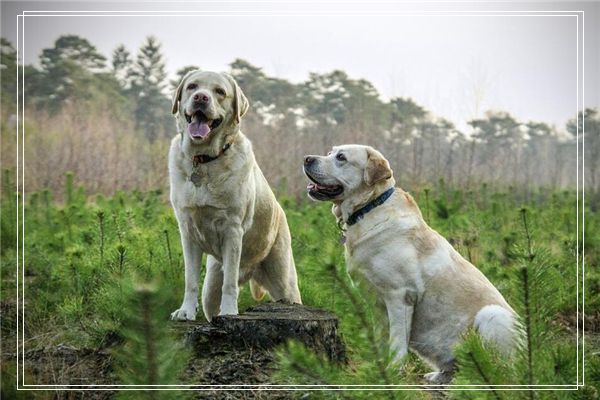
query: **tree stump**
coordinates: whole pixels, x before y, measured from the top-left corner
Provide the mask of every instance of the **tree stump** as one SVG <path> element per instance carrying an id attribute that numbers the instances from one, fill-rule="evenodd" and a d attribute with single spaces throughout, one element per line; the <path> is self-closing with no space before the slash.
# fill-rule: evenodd
<path id="1" fill-rule="evenodd" d="M 211 324 L 206 323 L 195 326 L 186 333 L 186 341 L 193 346 L 198 354 L 209 354 L 218 351 L 249 349 L 258 349 L 267 350 L 293 339 L 302 343 L 307 347 L 319 353 L 324 354 L 332 361 L 341 362 L 346 362 L 345 346 L 337 331 L 338 323 L 337 317 L 330 312 L 298 304 L 291 304 L 280 302 L 264 303 L 249 308 L 243 313 L 236 316 L 225 316 L 215 317 Z"/>

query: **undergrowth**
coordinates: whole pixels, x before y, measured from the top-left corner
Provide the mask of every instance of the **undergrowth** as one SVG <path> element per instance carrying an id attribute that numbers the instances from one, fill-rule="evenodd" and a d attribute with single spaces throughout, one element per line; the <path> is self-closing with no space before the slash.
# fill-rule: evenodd
<path id="1" fill-rule="evenodd" d="M 110 197 L 90 196 L 67 175 L 62 203 L 55 202 L 50 191 L 27 193 L 25 200 L 25 253 L 24 262 L 26 311 L 25 332 L 27 349 L 50 347 L 63 343 L 80 348 L 118 347 L 131 357 L 120 358 L 120 379 L 133 382 L 141 376 L 131 371 L 144 353 L 144 334 L 130 328 L 143 326 L 142 310 L 133 314 L 133 309 L 143 307 L 143 295 L 156 300 L 149 323 L 158 334 L 183 297 L 183 260 L 176 220 L 163 191 L 117 193 Z M 484 185 L 471 191 L 438 186 L 412 192 L 429 224 L 447 238 L 463 256 L 479 267 L 520 315 L 526 338 L 514 359 L 506 360 L 471 333 L 457 349 L 459 371 L 452 382 L 488 385 L 505 384 L 573 384 L 576 379 L 576 341 L 573 323 L 577 310 L 577 250 L 576 193 L 541 189 L 526 196 L 512 189 L 493 190 Z M 429 366 L 412 354 L 399 365 L 392 365 L 388 347 L 386 314 L 370 289 L 347 275 L 337 226 L 327 204 L 301 201 L 279 194 L 290 225 L 301 294 L 305 304 L 330 310 L 338 314 L 341 333 L 348 347 L 348 364 L 333 365 L 294 343 L 278 351 L 276 383 L 346 385 L 350 384 L 421 385 Z M 9 174 L 4 174 L 2 197 L 2 302 L 9 302 L 16 289 L 16 197 Z M 600 286 L 600 275 L 596 270 L 600 240 L 598 216 L 593 214 L 585 220 L 585 249 L 579 240 L 580 267 L 586 261 L 586 314 L 599 315 L 600 296 L 594 296 Z M 429 397 L 427 393 L 417 391 L 369 392 L 322 392 L 311 393 L 312 398 L 398 398 Z M 519 398 L 571 398 L 598 395 L 589 388 L 588 392 L 518 392 Z M 494 391 L 478 392 L 451 392 L 451 397 L 509 399 L 515 393 Z M 599 381 L 597 358 L 589 357 L 587 382 Z M 254 303 L 247 286 L 240 291 L 240 311 Z M 149 382 L 177 378 L 158 370 Z M 156 354 L 170 353 L 168 342 L 156 343 Z M 169 372 L 174 372 L 184 361 L 178 360 Z"/>

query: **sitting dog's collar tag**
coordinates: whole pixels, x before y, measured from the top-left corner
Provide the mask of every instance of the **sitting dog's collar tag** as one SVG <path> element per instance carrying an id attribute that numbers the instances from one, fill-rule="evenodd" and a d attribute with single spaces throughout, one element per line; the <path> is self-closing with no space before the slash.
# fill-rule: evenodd
<path id="1" fill-rule="evenodd" d="M 343 219 L 341 218 L 339 218 L 337 224 L 338 227 L 340 231 L 340 236 L 339 241 L 340 239 L 340 244 L 345 245 L 346 241 L 346 234 L 345 236 L 346 229 L 343 227 L 344 223 Z"/>

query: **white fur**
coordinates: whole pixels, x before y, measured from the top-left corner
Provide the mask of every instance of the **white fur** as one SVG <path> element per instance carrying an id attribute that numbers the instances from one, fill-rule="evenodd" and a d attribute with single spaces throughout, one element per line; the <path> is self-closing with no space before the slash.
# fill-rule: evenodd
<path id="1" fill-rule="evenodd" d="M 185 293 L 181 307 L 172 313 L 171 318 L 179 320 L 195 320 L 198 303 L 198 281 L 203 252 L 208 254 L 206 272 L 202 293 L 203 312 L 208 320 L 217 315 L 237 314 L 239 286 L 250 279 L 254 280 L 253 294 L 262 293 L 260 287 L 266 289 L 274 300 L 284 300 L 301 303 L 291 245 L 291 238 L 285 216 L 255 160 L 251 144 L 239 129 L 239 120 L 248 108 L 247 101 L 240 89 L 232 78 L 222 74 L 195 71 L 184 78 L 175 94 L 173 108 L 176 115 L 179 135 L 172 140 L 169 155 L 170 198 L 179 226 L 185 262 Z M 222 117 L 224 122 L 203 140 L 193 139 L 188 133 L 184 112 L 191 109 L 192 92 L 185 89 L 190 82 L 196 85 L 195 89 L 212 97 L 211 108 L 207 113 L 211 119 Z M 194 166 L 193 157 L 199 154 L 220 157 L 210 162 Z M 226 90 L 225 97 L 215 92 L 215 86 Z M 193 173 L 201 177 L 195 183 L 190 179 Z M 230 143 L 229 149 L 220 155 L 225 143 Z"/>
<path id="2" fill-rule="evenodd" d="M 486 340 L 495 343 L 499 349 L 506 353 L 510 353 L 513 349 L 515 343 L 513 339 L 515 327 L 515 321 L 514 314 L 502 307 L 494 304 L 483 307 L 477 314 L 473 325 L 485 341 Z"/>
<path id="3" fill-rule="evenodd" d="M 360 274 L 374 287 L 386 306 L 389 322 L 390 340 L 396 361 L 400 361 L 411 348 L 439 371 L 426 376 L 433 382 L 442 383 L 450 380 L 454 365 L 453 348 L 468 328 L 476 327 L 485 339 L 495 341 L 501 349 L 509 350 L 513 345 L 515 314 L 498 291 L 479 270 L 461 256 L 445 239 L 426 224 L 412 196 L 397 187 L 394 194 L 383 204 L 375 208 L 354 225 L 345 225 L 346 232 L 345 253 L 349 272 Z M 324 185 L 343 185 L 343 193 L 332 198 L 334 215 L 343 223 L 350 215 L 396 184 L 389 164 L 378 151 L 366 146 L 347 145 L 335 147 L 329 156 L 306 156 L 305 171 L 310 179 Z"/>

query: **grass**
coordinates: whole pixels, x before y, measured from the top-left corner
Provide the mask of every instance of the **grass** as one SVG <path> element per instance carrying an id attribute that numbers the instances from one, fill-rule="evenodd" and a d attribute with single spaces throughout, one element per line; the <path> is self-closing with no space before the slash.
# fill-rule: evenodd
<path id="1" fill-rule="evenodd" d="M 48 191 L 27 194 L 25 208 L 25 331 L 26 349 L 43 348 L 63 344 L 81 348 L 97 349 L 120 342 L 126 337 L 124 323 L 130 319 L 131 306 L 128 295 L 133 281 L 166 288 L 156 309 L 158 320 L 168 321 L 170 312 L 178 307 L 183 295 L 183 260 L 176 220 L 163 191 L 117 193 L 112 197 L 89 196 L 68 177 L 63 204 L 55 202 Z M 526 196 L 513 189 L 494 190 L 485 185 L 469 191 L 448 188 L 442 185 L 413 193 L 430 225 L 451 241 L 460 253 L 480 268 L 511 304 L 520 302 L 522 297 L 519 285 L 512 282 L 522 266 L 521 250 L 529 245 L 542 249 L 553 296 L 551 317 L 545 322 L 553 326 L 557 333 L 551 345 L 562 346 L 575 353 L 574 327 L 563 321 L 572 321 L 577 310 L 576 283 L 576 193 L 568 190 L 556 191 L 541 189 Z M 355 287 L 346 274 L 340 235 L 328 204 L 293 199 L 280 194 L 279 200 L 285 210 L 290 226 L 301 294 L 305 304 L 331 310 L 340 317 L 340 330 L 347 344 L 351 363 L 348 371 L 323 371 L 322 378 L 340 382 L 361 378 L 365 384 L 380 380 L 397 384 L 415 382 L 428 368 L 413 355 L 402 367 L 387 367 L 385 314 L 366 290 Z M 11 302 L 16 290 L 15 215 L 17 208 L 5 175 L 2 205 L 2 254 L 1 269 L 3 306 Z M 597 318 L 600 311 L 600 296 L 593 296 L 600 286 L 600 274 L 597 270 L 600 244 L 600 228 L 597 215 L 588 213 L 585 223 L 586 314 Z M 307 352 L 295 348 L 281 353 L 280 368 L 285 373 L 275 376 L 282 381 L 311 380 L 293 372 L 293 360 L 307 359 Z M 240 291 L 240 311 L 255 303 L 246 284 Z M 522 221 L 523 206 L 528 216 L 526 233 Z M 564 381 L 575 381 L 569 375 Z"/>

